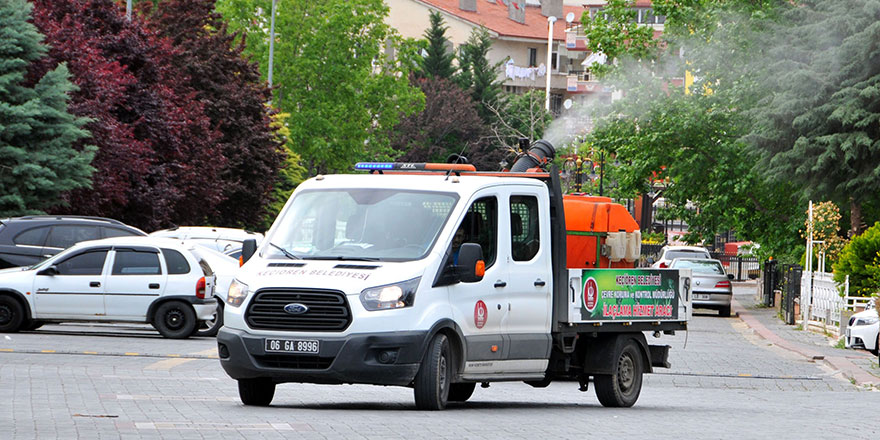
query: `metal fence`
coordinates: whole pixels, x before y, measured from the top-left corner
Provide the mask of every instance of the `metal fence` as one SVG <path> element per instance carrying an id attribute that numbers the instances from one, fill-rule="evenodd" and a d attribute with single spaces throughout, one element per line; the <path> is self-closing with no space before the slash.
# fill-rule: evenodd
<path id="1" fill-rule="evenodd" d="M 775 307 L 775 291 L 780 288 L 781 280 L 781 270 L 776 260 L 767 260 L 764 264 L 762 279 L 763 301 L 765 306 L 770 307 Z"/>
<path id="2" fill-rule="evenodd" d="M 783 276 L 783 282 L 781 311 L 785 322 L 790 325 L 794 325 L 797 318 L 797 313 L 795 309 L 795 300 L 800 297 L 801 291 L 801 283 L 803 271 L 801 265 L 784 265 L 782 270 Z"/>
<path id="3" fill-rule="evenodd" d="M 726 272 L 734 275 L 735 280 L 740 281 L 744 281 L 748 279 L 756 279 L 760 276 L 761 268 L 761 264 L 757 257 L 733 255 L 729 255 L 719 252 L 715 253 L 710 253 L 711 257 L 720 261 L 724 267 Z"/>

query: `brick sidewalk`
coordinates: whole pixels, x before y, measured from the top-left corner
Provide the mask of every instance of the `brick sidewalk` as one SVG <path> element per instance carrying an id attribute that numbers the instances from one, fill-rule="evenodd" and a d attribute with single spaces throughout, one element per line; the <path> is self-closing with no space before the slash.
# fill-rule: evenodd
<path id="1" fill-rule="evenodd" d="M 880 387 L 880 371 L 876 357 L 864 350 L 849 350 L 834 347 L 837 341 L 832 337 L 809 331 L 799 330 L 797 326 L 786 325 L 778 318 L 776 308 L 766 308 L 759 304 L 754 293 L 756 287 L 754 283 L 734 283 L 735 294 L 732 308 L 746 324 L 759 335 L 773 344 L 816 362 L 822 362 L 839 372 L 858 385 L 872 387 Z"/>

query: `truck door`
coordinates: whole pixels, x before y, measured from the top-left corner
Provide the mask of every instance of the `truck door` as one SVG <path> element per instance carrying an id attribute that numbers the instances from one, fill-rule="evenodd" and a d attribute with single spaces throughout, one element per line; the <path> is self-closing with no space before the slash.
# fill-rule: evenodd
<path id="1" fill-rule="evenodd" d="M 513 190 L 508 200 L 510 224 L 509 236 L 505 239 L 509 244 L 508 264 L 509 274 L 506 290 L 509 310 L 502 329 L 509 339 L 508 359 L 548 359 L 551 345 L 550 333 L 552 268 L 550 247 L 549 202 L 546 195 L 541 193 L 539 189 L 519 188 Z"/>
<path id="2" fill-rule="evenodd" d="M 455 318 L 461 327 L 465 337 L 466 349 L 466 358 L 468 362 L 479 361 L 502 360 L 504 348 L 502 330 L 502 320 L 507 311 L 506 294 L 503 287 L 506 283 L 507 275 L 507 267 L 498 261 L 498 220 L 499 194 L 480 195 L 471 205 L 458 224 L 452 246 L 452 259 L 454 263 L 458 247 L 463 243 L 477 243 L 481 245 L 486 266 L 485 275 L 479 283 L 458 283 L 449 287 L 449 296 Z"/>

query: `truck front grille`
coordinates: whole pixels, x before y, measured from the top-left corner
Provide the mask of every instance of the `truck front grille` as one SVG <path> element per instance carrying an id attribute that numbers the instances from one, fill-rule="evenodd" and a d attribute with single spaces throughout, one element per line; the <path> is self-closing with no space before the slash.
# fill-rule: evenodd
<path id="1" fill-rule="evenodd" d="M 337 332 L 345 330 L 351 324 L 351 313 L 345 296 L 342 291 L 315 289 L 263 289 L 256 292 L 245 313 L 245 319 L 248 325 L 253 329 L 263 330 Z M 308 310 L 304 313 L 298 314 L 287 313 L 284 309 L 287 304 L 300 304 L 306 306 Z"/>
<path id="2" fill-rule="evenodd" d="M 255 360 L 264 367 L 269 368 L 298 369 L 309 369 L 324 370 L 330 367 L 335 358 L 331 357 L 330 358 L 304 355 L 264 355 L 262 356 L 254 356 Z"/>

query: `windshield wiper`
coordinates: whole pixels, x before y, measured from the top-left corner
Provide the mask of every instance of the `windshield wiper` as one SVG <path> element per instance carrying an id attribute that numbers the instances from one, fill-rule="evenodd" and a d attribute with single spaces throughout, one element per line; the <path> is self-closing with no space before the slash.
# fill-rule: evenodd
<path id="1" fill-rule="evenodd" d="M 296 260 L 301 259 L 300 257 L 296 255 L 284 248 L 271 242 L 268 242 L 269 245 L 277 249 L 282 252 L 285 257 Z"/>
<path id="2" fill-rule="evenodd" d="M 345 260 L 354 261 L 380 261 L 380 258 L 370 257 L 364 257 L 342 256 L 308 256 L 303 259 L 312 260 L 337 260 L 341 261 Z"/>

